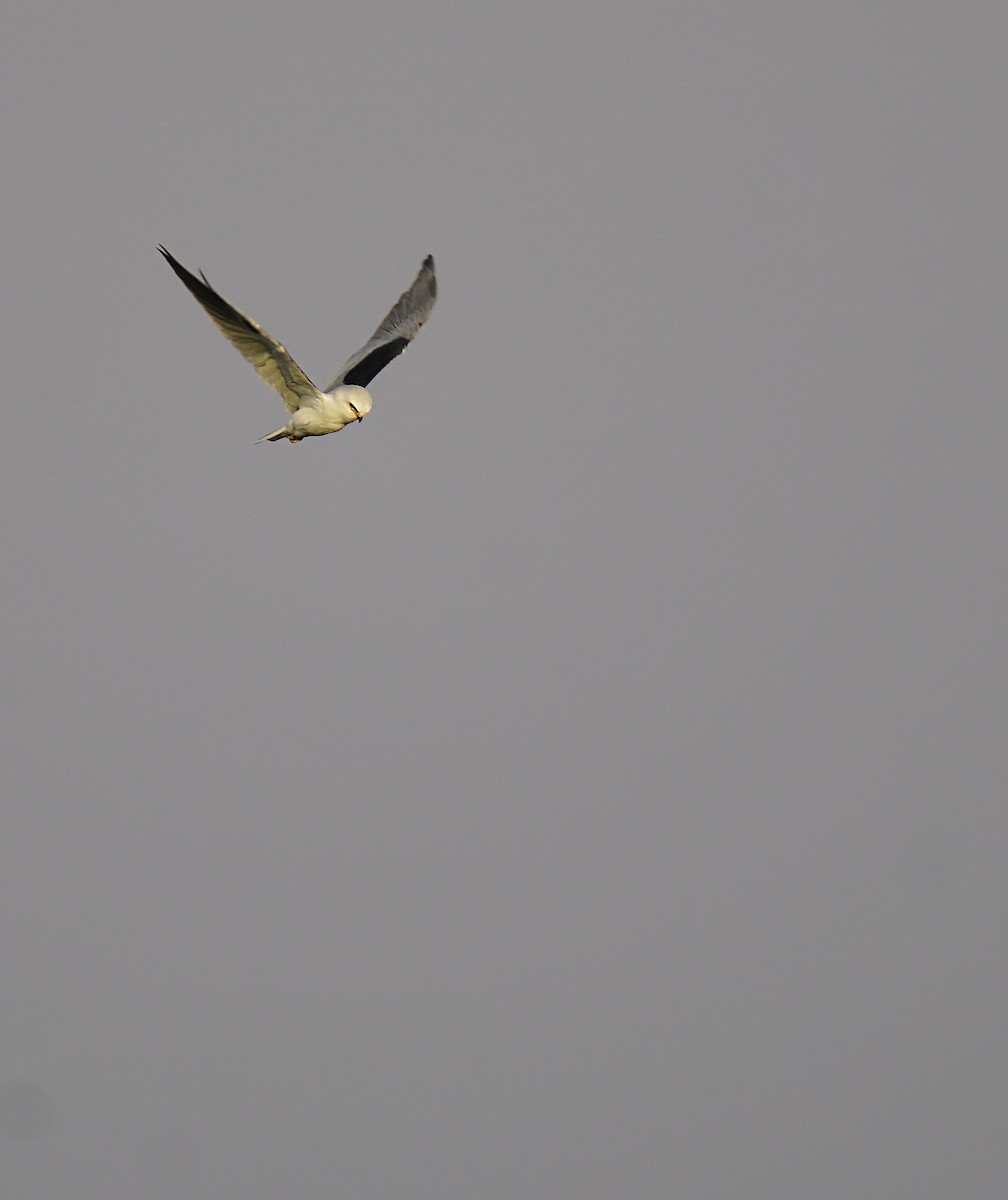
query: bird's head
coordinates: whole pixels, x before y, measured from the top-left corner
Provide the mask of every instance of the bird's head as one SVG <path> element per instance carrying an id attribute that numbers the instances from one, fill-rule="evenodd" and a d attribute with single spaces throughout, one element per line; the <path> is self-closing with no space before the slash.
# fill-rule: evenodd
<path id="1" fill-rule="evenodd" d="M 370 412 L 372 407 L 372 400 L 370 395 L 365 388 L 356 388 L 352 402 L 353 406 L 357 413 L 357 422 L 362 421 L 364 416 Z"/>

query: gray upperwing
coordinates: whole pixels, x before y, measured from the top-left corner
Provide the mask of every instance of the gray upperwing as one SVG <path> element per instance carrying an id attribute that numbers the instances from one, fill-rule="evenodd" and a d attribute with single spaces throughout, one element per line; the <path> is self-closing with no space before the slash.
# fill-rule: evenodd
<path id="1" fill-rule="evenodd" d="M 437 291 L 433 256 L 427 255 L 413 284 L 399 299 L 381 323 L 369 341 L 347 360 L 340 372 L 326 390 L 331 392 L 341 385 L 350 384 L 365 387 L 388 363 L 402 352 L 427 320 L 435 302 Z"/>

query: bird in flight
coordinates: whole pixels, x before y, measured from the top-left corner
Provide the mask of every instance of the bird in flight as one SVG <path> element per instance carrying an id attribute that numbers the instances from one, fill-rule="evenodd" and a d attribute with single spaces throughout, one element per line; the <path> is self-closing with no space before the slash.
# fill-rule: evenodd
<path id="1" fill-rule="evenodd" d="M 291 417 L 287 424 L 257 441 L 287 440 L 298 444 L 304 437 L 319 436 L 339 430 L 353 421 L 360 421 L 372 409 L 372 399 L 366 388 L 373 378 L 406 348 L 429 317 L 437 295 L 433 256 L 427 255 L 411 287 L 399 298 L 368 342 L 348 359 L 336 377 L 324 392 L 310 381 L 282 344 L 216 292 L 204 275 L 197 277 L 180 264 L 162 245 L 158 250 L 217 327 L 264 380 L 278 391 Z"/>

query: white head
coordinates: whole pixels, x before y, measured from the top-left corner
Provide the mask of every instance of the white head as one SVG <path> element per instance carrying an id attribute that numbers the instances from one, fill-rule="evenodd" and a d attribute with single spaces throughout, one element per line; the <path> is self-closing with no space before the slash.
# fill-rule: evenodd
<path id="1" fill-rule="evenodd" d="M 372 407 L 372 400 L 368 391 L 363 387 L 356 385 L 343 385 L 337 390 L 337 394 L 343 402 L 349 404 L 357 415 L 358 421 L 370 412 Z"/>

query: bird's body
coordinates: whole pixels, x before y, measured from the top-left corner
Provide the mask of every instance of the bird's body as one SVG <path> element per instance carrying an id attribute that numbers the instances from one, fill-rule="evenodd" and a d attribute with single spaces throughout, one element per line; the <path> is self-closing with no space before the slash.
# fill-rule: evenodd
<path id="1" fill-rule="evenodd" d="M 324 391 L 314 385 L 290 356 L 285 347 L 216 292 L 204 276 L 197 277 L 176 261 L 163 246 L 157 248 L 219 329 L 255 368 L 258 374 L 279 392 L 291 417 L 286 425 L 257 440 L 274 442 L 285 438 L 295 443 L 306 437 L 326 435 L 362 418 L 372 409 L 372 399 L 365 386 L 395 357 L 403 351 L 428 318 L 436 297 L 436 282 L 432 256 L 426 258 L 412 286 L 400 297 L 369 341 L 348 360 L 330 386 Z"/>
<path id="2" fill-rule="evenodd" d="M 372 398 L 367 390 L 357 385 L 338 386 L 332 393 L 318 391 L 315 395 L 304 397 L 287 424 L 257 441 L 276 441 L 287 438 L 294 443 L 310 436 L 319 436 L 340 430 L 346 425 L 362 419 L 372 409 Z"/>

